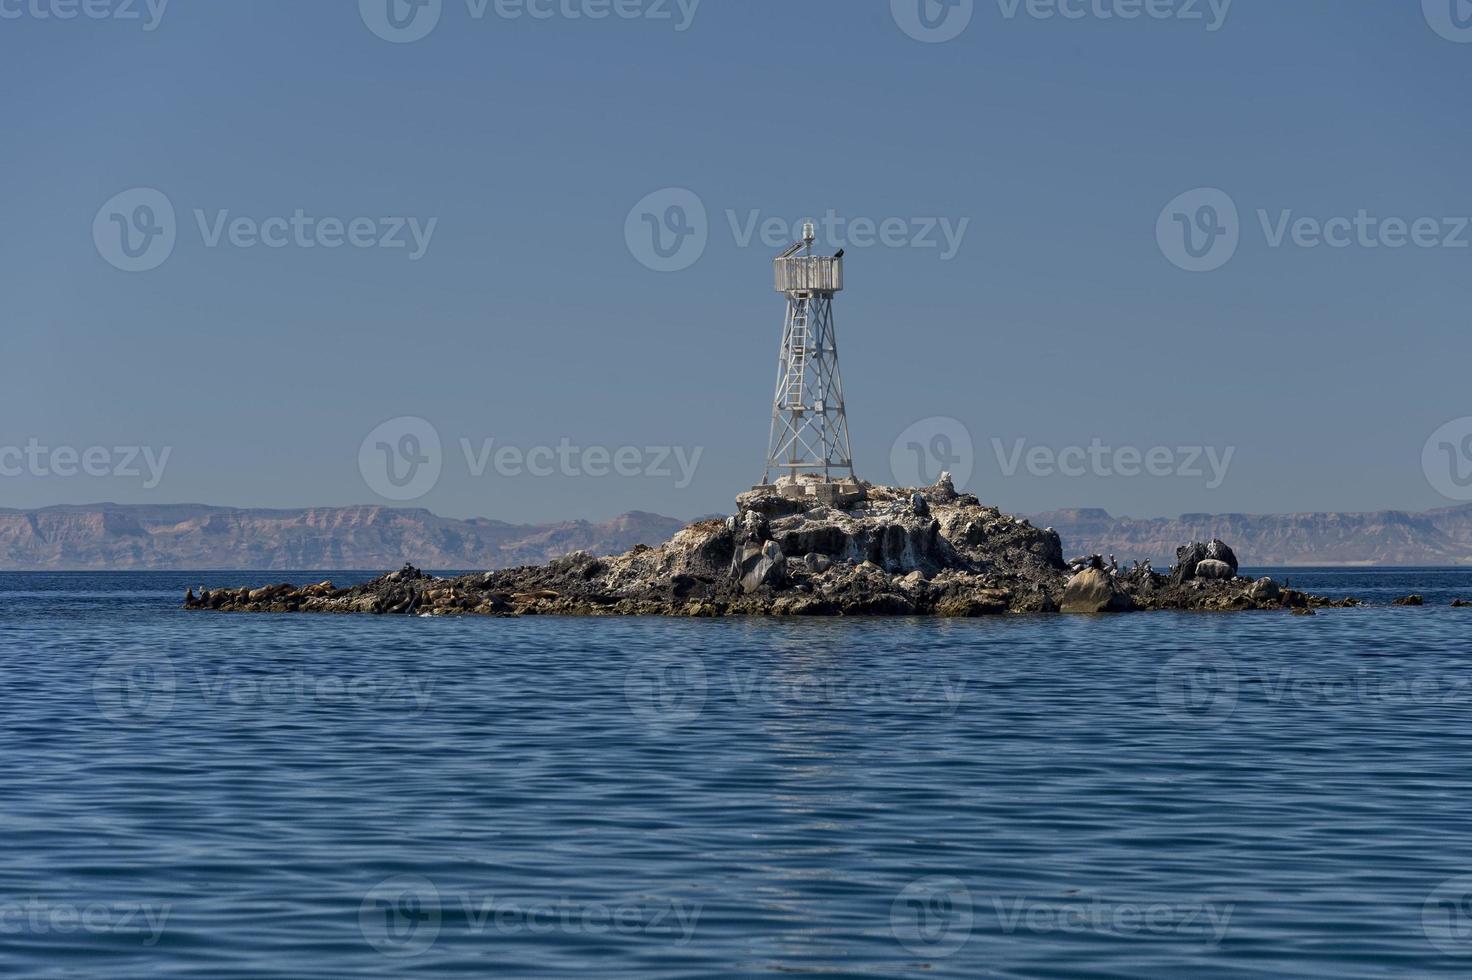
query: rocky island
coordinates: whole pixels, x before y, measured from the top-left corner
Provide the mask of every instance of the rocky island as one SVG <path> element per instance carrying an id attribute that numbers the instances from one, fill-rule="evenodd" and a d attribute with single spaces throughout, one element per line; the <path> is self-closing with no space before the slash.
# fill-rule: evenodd
<path id="1" fill-rule="evenodd" d="M 1333 600 L 1287 589 L 1269 579 L 1238 578 L 1238 559 L 1224 542 L 1190 543 L 1177 550 L 1177 563 L 1163 574 L 1145 564 L 1122 570 L 1094 555 L 1066 562 L 1059 534 L 982 504 L 975 495 L 958 493 L 946 474 L 931 488 L 881 487 L 864 481 L 763 486 L 738 497 L 736 515 L 688 525 L 661 547 L 638 546 L 619 557 L 597 557 L 581 551 L 546 564 L 440 579 L 410 566 L 354 588 L 338 589 L 329 582 L 299 587 L 287 584 L 255 589 L 210 589 L 186 596 L 186 609 L 223 611 L 395 614 L 407 615 L 916 616 L 968 617 L 1017 613 L 1111 613 L 1141 610 L 1287 610 L 1306 615 L 1321 607 L 1359 605 L 1355 599 Z"/>

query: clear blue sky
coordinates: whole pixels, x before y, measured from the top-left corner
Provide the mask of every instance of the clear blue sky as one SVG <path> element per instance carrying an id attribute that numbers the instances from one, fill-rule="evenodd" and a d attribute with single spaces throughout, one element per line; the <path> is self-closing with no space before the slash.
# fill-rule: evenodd
<path id="1" fill-rule="evenodd" d="M 403 415 L 428 419 L 442 440 L 439 480 L 410 503 L 450 515 L 534 521 L 651 510 L 683 517 L 720 510 L 761 475 L 782 310 L 761 236 L 743 246 L 730 221 L 823 215 L 904 222 L 906 245 L 848 243 L 848 286 L 836 310 L 859 475 L 890 483 L 892 446 L 903 430 L 931 416 L 958 420 L 975 444 L 971 490 L 1012 512 L 1095 505 L 1130 516 L 1445 506 L 1422 470 L 1422 448 L 1437 427 L 1472 413 L 1467 367 L 1472 248 L 1273 247 L 1257 216 L 1435 218 L 1448 235 L 1472 210 L 1467 97 L 1472 48 L 1413 2 L 1236 0 L 1219 26 L 1176 18 L 1038 18 L 1004 0 L 977 0 L 967 29 L 943 44 L 912 39 L 888 0 L 703 0 L 690 20 L 669 0 L 671 18 L 567 18 L 599 0 L 557 0 L 550 19 L 477 16 L 466 0 L 444 0 L 434 31 L 412 44 L 384 41 L 353 0 L 172 1 L 153 31 L 137 20 L 39 17 L 54 0 L 0 0 L 1 193 L 1 447 L 106 447 L 95 476 L 40 475 L 31 463 L 0 479 L 0 507 L 111 500 L 287 507 L 385 501 L 365 478 L 358 450 L 378 424 Z M 210 246 L 196 219 L 290 217 L 299 209 L 311 217 L 438 219 L 421 258 L 408 249 Z M 473 474 L 460 444 L 702 448 L 692 482 L 660 476 Z M 1201 446 L 1234 453 L 1219 487 L 1202 478 L 1002 472 L 1021 439 L 1023 448 Z M 1240 210 L 1240 244 L 1229 262 L 1209 272 L 1185 272 L 1162 253 L 1156 222 L 1172 198 L 1196 188 L 1221 188 Z M 175 250 L 150 272 L 116 269 L 94 239 L 94 221 L 111 197 L 138 187 L 160 190 L 177 212 Z M 667 187 L 692 190 L 708 212 L 708 245 L 690 268 L 660 273 L 639 260 L 624 234 L 635 203 Z M 125 474 L 115 447 L 170 451 L 159 483 Z M 928 218 L 968 224 L 954 253 L 908 244 Z M 618 0 L 624 9 L 658 14 L 653 0 Z"/>

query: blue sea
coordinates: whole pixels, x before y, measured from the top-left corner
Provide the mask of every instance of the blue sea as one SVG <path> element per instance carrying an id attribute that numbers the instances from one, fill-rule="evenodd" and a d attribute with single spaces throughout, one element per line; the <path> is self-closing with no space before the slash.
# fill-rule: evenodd
<path id="1" fill-rule="evenodd" d="M 1472 598 L 1472 571 L 1295 570 L 1279 574 L 1300 588 L 1380 603 L 1303 618 L 1263 613 L 924 621 L 518 620 L 219 615 L 180 609 L 186 587 L 368 579 L 348 573 L 0 574 L 0 820 L 0 975 L 8 977 L 384 977 L 589 976 L 615 978 L 805 975 L 832 977 L 1402 977 L 1472 973 L 1472 609 L 1451 609 L 1452 598 Z M 1385 604 L 1412 591 L 1426 596 L 1424 609 Z"/>

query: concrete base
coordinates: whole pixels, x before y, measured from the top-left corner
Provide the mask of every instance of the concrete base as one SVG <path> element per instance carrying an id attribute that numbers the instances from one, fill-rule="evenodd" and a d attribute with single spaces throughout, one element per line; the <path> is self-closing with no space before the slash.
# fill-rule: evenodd
<path id="1" fill-rule="evenodd" d="M 815 502 L 831 506 L 850 506 L 865 499 L 866 494 L 862 486 L 855 482 L 823 482 L 807 479 L 794 482 L 786 479 L 776 484 L 761 484 L 751 487 L 754 492 L 775 493 L 786 499 Z"/>

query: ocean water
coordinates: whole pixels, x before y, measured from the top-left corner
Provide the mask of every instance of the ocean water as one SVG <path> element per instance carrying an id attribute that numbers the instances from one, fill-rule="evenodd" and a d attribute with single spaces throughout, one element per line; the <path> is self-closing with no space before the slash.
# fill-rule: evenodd
<path id="1" fill-rule="evenodd" d="M 1427 607 L 1328 610 L 1311 619 L 1275 614 L 1157 614 L 1095 619 L 1048 617 L 967 621 L 699 621 L 222 616 L 179 609 L 186 586 L 277 582 L 282 573 L 0 574 L 0 821 L 0 975 L 74 977 L 468 977 L 584 974 L 617 978 L 800 974 L 864 977 L 1403 977 L 1472 972 L 1472 609 L 1451 609 L 1452 598 L 1472 598 L 1472 571 L 1292 571 L 1294 586 L 1379 601 L 1420 591 Z M 366 578 L 313 571 L 293 580 Z"/>

